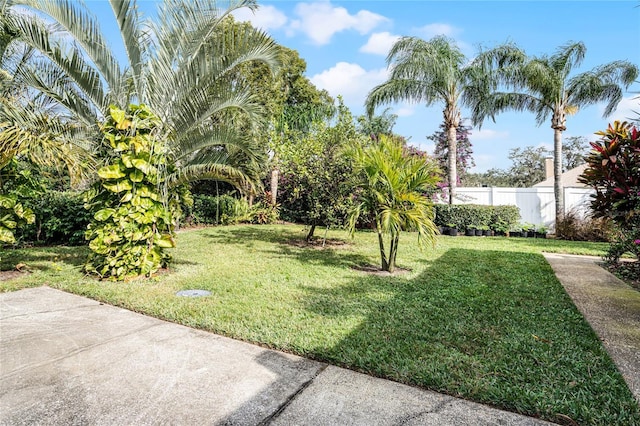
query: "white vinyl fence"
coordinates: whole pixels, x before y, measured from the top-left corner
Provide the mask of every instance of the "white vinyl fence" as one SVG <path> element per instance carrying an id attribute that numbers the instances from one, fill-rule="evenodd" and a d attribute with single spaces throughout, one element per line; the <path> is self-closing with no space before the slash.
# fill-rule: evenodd
<path id="1" fill-rule="evenodd" d="M 515 205 L 520 208 L 521 222 L 527 222 L 537 225 L 543 225 L 554 229 L 555 222 L 555 206 L 554 191 L 552 187 L 527 188 L 479 187 L 458 187 L 457 196 L 453 204 L 509 205 Z M 589 204 L 593 189 L 566 187 L 564 191 L 565 212 L 574 211 L 584 215 L 590 211 Z"/>

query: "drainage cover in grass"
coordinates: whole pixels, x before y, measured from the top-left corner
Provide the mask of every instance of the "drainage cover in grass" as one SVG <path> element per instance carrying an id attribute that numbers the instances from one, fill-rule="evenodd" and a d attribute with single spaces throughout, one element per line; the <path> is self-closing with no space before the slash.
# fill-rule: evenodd
<path id="1" fill-rule="evenodd" d="M 190 290 L 183 290 L 176 293 L 177 296 L 188 297 L 202 297 L 211 295 L 211 291 L 192 289 L 188 289 Z"/>

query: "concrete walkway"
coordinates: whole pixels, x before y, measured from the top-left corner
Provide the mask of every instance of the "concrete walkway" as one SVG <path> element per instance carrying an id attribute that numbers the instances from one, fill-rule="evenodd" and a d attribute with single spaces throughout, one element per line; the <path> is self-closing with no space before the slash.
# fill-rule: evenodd
<path id="1" fill-rule="evenodd" d="M 598 265 L 601 259 L 596 257 L 549 254 L 544 254 L 559 280 L 575 304 L 601 340 L 605 348 L 617 366 L 636 399 L 640 404 L 640 293 L 621 281 Z"/>
<path id="2" fill-rule="evenodd" d="M 46 287 L 0 294 L 0 425 L 134 424 L 335 425 L 542 425 L 548 423 L 463 400 L 373 377 L 163 321 Z M 640 293 L 630 288 L 597 265 L 598 258 L 548 254 L 545 256 L 568 293 L 601 339 L 636 397 L 640 400 Z"/>

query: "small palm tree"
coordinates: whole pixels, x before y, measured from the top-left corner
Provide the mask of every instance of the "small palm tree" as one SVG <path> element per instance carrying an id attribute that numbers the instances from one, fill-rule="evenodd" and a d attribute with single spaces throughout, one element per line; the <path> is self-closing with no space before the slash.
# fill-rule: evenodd
<path id="1" fill-rule="evenodd" d="M 425 191 L 434 188 L 439 179 L 439 171 L 435 162 L 428 158 L 407 154 L 400 142 L 383 134 L 379 140 L 365 147 L 358 147 L 352 154 L 357 172 L 361 180 L 358 190 L 356 204 L 349 217 L 349 230 L 354 233 L 359 218 L 364 216 L 371 221 L 378 236 L 382 270 L 393 273 L 395 266 L 400 234 L 404 230 L 417 231 L 419 244 L 435 243 L 436 228 L 433 222 L 434 214 L 430 199 L 425 195 Z M 385 248 L 385 237 L 389 239 L 388 254 Z"/>
<path id="2" fill-rule="evenodd" d="M 494 84 L 504 84 L 508 91 L 494 90 L 490 93 L 482 93 L 483 101 L 477 103 L 478 108 L 474 112 L 474 121 L 481 121 L 486 117 L 506 110 L 529 111 L 536 114 L 536 121 L 538 126 L 550 118 L 551 127 L 554 131 L 554 184 L 556 219 L 557 224 L 564 211 L 563 189 L 561 180 L 562 166 L 562 134 L 566 129 L 566 116 L 577 113 L 580 108 L 607 101 L 603 116 L 607 117 L 613 112 L 622 98 L 623 91 L 622 87 L 628 87 L 638 77 L 638 67 L 627 61 L 615 61 L 572 76 L 572 71 L 582 63 L 586 52 L 586 46 L 580 42 L 573 42 L 559 47 L 552 56 L 529 57 L 520 49 L 512 45 L 500 47 L 481 55 L 493 68 L 493 73 L 496 78 Z"/>
<path id="3" fill-rule="evenodd" d="M 110 104 L 124 110 L 131 104 L 145 104 L 161 121 L 158 137 L 166 142 L 176 171 L 164 179 L 170 187 L 192 180 L 209 178 L 227 181 L 245 189 L 253 180 L 240 164 L 234 164 L 233 159 L 242 159 L 250 163 L 259 151 L 250 131 L 253 126 L 262 124 L 265 112 L 244 85 L 238 83 L 235 72 L 241 65 L 258 61 L 273 68 L 278 66 L 276 44 L 265 33 L 247 26 L 239 28 L 225 25 L 231 12 L 242 7 L 257 8 L 255 0 L 229 0 L 227 9 L 221 9 L 215 0 L 192 2 L 165 1 L 159 4 L 157 16 L 152 20 L 142 18 L 136 0 L 110 0 L 126 51 L 126 63 L 121 66 L 102 33 L 99 24 L 105 17 L 95 17 L 83 3 L 64 0 L 0 0 L 1 22 L 16 35 L 15 40 L 34 50 L 37 56 L 35 67 L 22 67 L 23 80 L 36 92 L 53 101 L 79 125 L 97 132 L 99 124 L 108 117 Z M 55 81 L 43 78 L 46 74 L 56 76 Z"/>
<path id="4" fill-rule="evenodd" d="M 387 64 L 390 69 L 390 76 L 388 80 L 372 89 L 367 98 L 365 104 L 369 116 L 373 116 L 375 107 L 382 104 L 402 101 L 423 102 L 428 106 L 441 101 L 444 105 L 443 113 L 448 145 L 448 169 L 449 203 L 453 202 L 457 184 L 456 161 L 456 133 L 461 121 L 460 105 L 469 103 L 472 94 L 476 92 L 475 87 L 483 69 L 469 62 L 454 42 L 443 36 L 437 36 L 428 41 L 415 37 L 403 37 L 393 45 L 387 57 Z"/>

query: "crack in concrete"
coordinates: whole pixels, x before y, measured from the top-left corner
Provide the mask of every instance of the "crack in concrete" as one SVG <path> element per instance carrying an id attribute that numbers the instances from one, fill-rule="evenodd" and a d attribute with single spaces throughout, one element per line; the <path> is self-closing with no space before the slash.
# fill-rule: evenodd
<path id="1" fill-rule="evenodd" d="M 420 411 L 416 413 L 413 413 L 403 417 L 393 424 L 396 425 L 401 426 L 406 424 L 411 421 L 419 418 L 426 414 L 437 414 L 448 405 L 456 399 L 452 397 L 448 397 L 439 403 L 432 409 Z"/>
<path id="2" fill-rule="evenodd" d="M 278 418 L 294 400 L 308 388 L 317 378 L 320 374 L 326 370 L 330 366 L 327 364 L 323 364 L 312 378 L 305 382 L 301 384 L 299 388 L 284 401 L 272 414 L 268 416 L 259 423 L 258 422 L 258 426 L 265 426 L 271 424 L 271 422 Z"/>
<path id="3" fill-rule="evenodd" d="M 96 307 L 97 306 L 102 306 L 105 304 L 98 302 L 89 304 L 79 305 L 69 308 L 54 309 L 41 311 L 36 311 L 4 317 L 4 316 L 0 318 L 0 320 L 4 320 L 23 317 L 34 315 L 53 313 L 60 312 L 65 312 L 73 310 L 77 310 Z"/>

